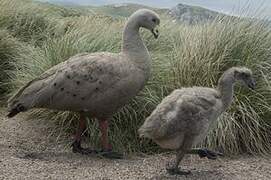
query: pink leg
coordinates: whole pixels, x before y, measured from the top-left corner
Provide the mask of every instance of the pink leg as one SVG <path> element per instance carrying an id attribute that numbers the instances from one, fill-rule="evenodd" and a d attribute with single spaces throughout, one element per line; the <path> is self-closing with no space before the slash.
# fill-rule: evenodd
<path id="1" fill-rule="evenodd" d="M 80 115 L 79 121 L 79 125 L 75 135 L 75 141 L 80 142 L 81 142 L 82 133 L 85 131 L 86 127 L 86 118 L 82 115 Z"/>
<path id="2" fill-rule="evenodd" d="M 102 135 L 101 136 L 101 140 L 102 148 L 105 150 L 112 150 L 112 146 L 109 142 L 108 137 L 108 121 L 106 120 L 100 120 L 99 123 L 99 127 Z"/>
<path id="3" fill-rule="evenodd" d="M 82 135 L 86 128 L 86 118 L 82 115 L 80 115 L 79 124 L 78 128 L 75 135 L 75 139 L 72 145 L 72 149 L 74 153 L 89 154 L 94 153 L 97 151 L 87 148 L 82 148 L 81 145 L 81 141 Z"/>

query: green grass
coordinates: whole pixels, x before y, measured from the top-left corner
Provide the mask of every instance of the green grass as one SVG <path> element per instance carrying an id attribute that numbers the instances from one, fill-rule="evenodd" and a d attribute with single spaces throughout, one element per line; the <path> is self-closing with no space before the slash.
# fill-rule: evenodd
<path id="1" fill-rule="evenodd" d="M 1 71 L 0 76 L 0 100 L 6 99 L 6 96 L 9 91 L 9 85 L 8 87 L 9 81 L 9 71 L 13 70 L 14 69 L 15 59 L 19 56 L 25 53 L 26 53 L 25 48 L 24 48 L 26 45 L 18 41 L 16 38 L 12 37 L 8 31 L 4 29 L 0 29 L 0 67 Z"/>
<path id="2" fill-rule="evenodd" d="M 9 81 L 8 71 L 12 70 L 16 61 L 22 59 L 25 61 L 29 60 L 25 56 L 28 52 L 26 51 L 34 51 L 35 47 L 39 46 L 43 46 L 43 42 L 50 38 L 62 36 L 65 32 L 69 25 L 64 23 L 64 22 L 68 21 L 69 18 L 76 17 L 83 15 L 88 15 L 87 11 L 80 12 L 80 9 L 68 8 L 47 4 L 42 4 L 37 2 L 27 1 L 11 0 L 9 1 L 5 0 L 1 0 L 0 4 L 0 66 L 2 71 L 0 75 L 0 84 L 1 100 L 9 91 Z"/>
<path id="3" fill-rule="evenodd" d="M 270 62 L 270 42 L 271 34 L 270 27 L 261 22 L 251 22 L 232 18 L 222 22 L 218 21 L 209 24 L 196 26 L 183 34 L 183 39 L 176 40 L 182 44 L 176 44 L 175 54 L 178 57 L 173 57 L 172 76 L 177 77 L 174 81 L 175 87 L 190 86 L 196 85 L 213 87 L 217 84 L 217 80 L 223 71 L 232 66 L 245 66 L 252 69 L 257 80 L 257 87 L 255 91 L 250 91 L 239 86 L 235 88 L 235 99 L 230 109 L 221 118 L 213 132 L 211 132 L 205 142 L 205 144 L 212 148 L 222 149 L 228 153 L 253 152 L 268 153 L 270 149 L 270 138 L 268 122 L 270 117 L 270 97 L 271 93 L 270 84 Z"/>
<path id="4" fill-rule="evenodd" d="M 55 35 L 55 26 L 58 25 L 59 21 L 64 18 L 75 17 L 92 14 L 94 14 L 87 10 L 81 11 L 80 9 L 64 7 L 49 4 L 45 3 L 41 3 L 33 1 L 23 0 L 25 1 L 15 0 L 6 1 L 8 0 L 2 0 L 0 3 L 1 8 L 0 11 L 0 26 L 8 30 L 13 36 L 17 38 L 21 41 L 38 46 L 42 45 L 44 40 Z"/>
<path id="5" fill-rule="evenodd" d="M 267 154 L 271 148 L 269 123 L 270 125 L 271 83 L 271 40 L 270 27 L 259 21 L 251 21 L 233 18 L 218 19 L 211 23 L 191 26 L 174 24 L 169 20 L 163 18 L 160 29 L 161 35 L 156 41 L 150 32 L 142 31 L 143 38 L 152 56 L 152 77 L 145 88 L 135 99 L 116 114 L 111 122 L 110 137 L 116 149 L 128 152 L 156 152 L 160 149 L 153 143 L 148 140 L 139 139 L 137 129 L 142 125 L 144 120 L 162 99 L 174 89 L 189 86 L 204 86 L 215 87 L 220 76 L 227 68 L 234 66 L 246 66 L 252 69 L 257 80 L 257 87 L 255 91 L 250 91 L 237 85 L 234 101 L 231 107 L 220 119 L 215 127 L 202 145 L 215 149 L 219 149 L 231 154 L 241 153 L 245 152 Z M 44 17 L 45 30 L 40 31 L 34 26 L 29 26 L 31 34 L 21 37 L 27 37 L 26 41 L 15 33 L 22 28 L 25 32 L 24 26 L 9 26 L 12 34 L 24 41 L 36 45 L 27 47 L 27 53 L 20 53 L 16 60 L 15 69 L 9 74 L 12 78 L 9 85 L 14 92 L 19 88 L 51 67 L 78 53 L 85 52 L 96 52 L 100 51 L 119 52 L 121 45 L 121 33 L 125 20 L 118 20 L 113 18 L 95 15 L 84 15 L 68 17 L 62 17 L 58 15 L 47 14 L 41 11 L 42 17 Z M 43 110 L 32 111 L 32 119 L 43 118 L 56 122 L 56 130 L 60 133 L 66 132 L 71 133 L 76 129 L 78 115 L 73 113 Z M 95 145 L 99 144 L 98 139 L 99 133 L 96 122 L 91 122 L 88 126 L 87 139 Z M 32 22 L 39 22 L 40 15 L 30 15 Z M 32 42 L 42 37 L 38 44 Z"/>

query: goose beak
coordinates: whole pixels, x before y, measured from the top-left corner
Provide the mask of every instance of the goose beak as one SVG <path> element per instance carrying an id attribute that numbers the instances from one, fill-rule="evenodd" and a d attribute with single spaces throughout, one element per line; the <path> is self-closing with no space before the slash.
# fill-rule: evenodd
<path id="1" fill-rule="evenodd" d="M 155 38 L 156 40 L 158 38 L 159 34 L 159 33 L 158 29 L 152 29 L 151 31 Z"/>

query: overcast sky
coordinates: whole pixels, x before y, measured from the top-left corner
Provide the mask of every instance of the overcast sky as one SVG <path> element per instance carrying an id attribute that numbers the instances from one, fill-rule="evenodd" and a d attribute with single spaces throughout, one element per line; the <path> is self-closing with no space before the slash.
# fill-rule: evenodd
<path id="1" fill-rule="evenodd" d="M 225 13 L 235 14 L 244 13 L 243 10 L 248 8 L 245 8 L 249 6 L 249 9 L 250 10 L 246 10 L 246 13 L 249 13 L 253 15 L 256 13 L 261 13 L 261 15 L 267 15 L 271 18 L 271 0 L 42 0 L 40 1 L 59 2 L 69 2 L 74 4 L 85 5 L 94 5 L 96 6 L 108 4 L 123 3 L 133 3 L 142 4 L 154 7 L 167 8 L 173 7 L 174 6 L 179 3 L 184 3 L 184 4 L 200 6 L 210 9 Z"/>

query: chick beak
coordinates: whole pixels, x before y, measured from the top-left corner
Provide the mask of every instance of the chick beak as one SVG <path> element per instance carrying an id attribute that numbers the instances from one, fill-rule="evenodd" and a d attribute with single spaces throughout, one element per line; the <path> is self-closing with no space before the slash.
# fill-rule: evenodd
<path id="1" fill-rule="evenodd" d="M 152 29 L 151 31 L 155 38 L 156 40 L 158 38 L 159 34 L 159 33 L 158 29 Z"/>
<path id="2" fill-rule="evenodd" d="M 256 81 L 254 79 L 251 81 L 252 82 L 248 84 L 248 87 L 254 90 L 256 85 Z"/>

